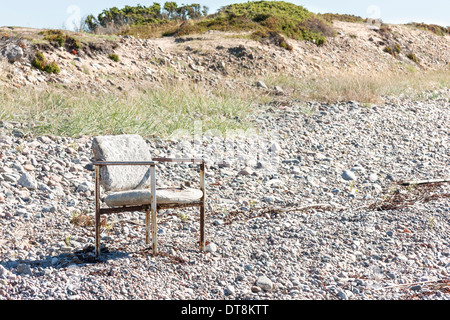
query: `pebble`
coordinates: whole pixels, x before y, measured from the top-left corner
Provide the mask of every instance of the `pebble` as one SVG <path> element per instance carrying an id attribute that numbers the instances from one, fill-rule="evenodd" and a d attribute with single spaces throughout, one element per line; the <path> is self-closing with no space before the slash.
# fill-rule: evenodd
<path id="1" fill-rule="evenodd" d="M 90 137 L 69 137 L 20 135 L 22 124 L 4 121 L 0 127 L 1 158 L 0 163 L 0 299 L 73 299 L 86 300 L 141 299 L 245 299 L 402 300 L 414 298 L 450 300 L 449 292 L 431 282 L 449 279 L 450 271 L 450 243 L 448 238 L 450 206 L 445 196 L 393 210 L 375 210 L 368 207 L 395 193 L 399 186 L 395 183 L 404 179 L 436 179 L 450 176 L 448 164 L 450 109 L 448 100 L 438 98 L 428 101 L 395 100 L 373 108 L 362 107 L 357 102 L 309 103 L 323 113 L 304 114 L 299 106 L 290 108 L 260 107 L 248 118 L 255 126 L 282 131 L 289 139 L 259 141 L 262 153 L 255 159 L 255 152 L 240 152 L 238 157 L 222 162 L 210 155 L 207 169 L 206 254 L 198 251 L 198 208 L 181 209 L 183 220 L 171 210 L 159 210 L 158 215 L 158 248 L 167 255 L 152 256 L 145 243 L 145 213 L 135 212 L 107 215 L 101 242 L 104 250 L 98 259 L 93 255 L 94 235 L 92 223 L 95 212 Z M 160 185 L 184 185 L 188 181 L 198 184 L 198 172 L 185 171 L 196 166 L 172 165 L 166 169 L 162 164 L 156 173 Z M 159 156 L 166 155 L 178 142 L 155 138 L 147 141 Z M 211 155 L 217 146 L 205 137 L 204 153 Z M 436 195 L 449 194 L 449 184 L 444 184 L 436 189 Z M 244 142 L 242 150 L 250 150 L 250 142 Z"/>
<path id="2" fill-rule="evenodd" d="M 347 170 L 343 172 L 342 177 L 345 180 L 350 181 L 357 180 L 357 178 L 355 174 L 351 171 L 349 170 Z"/>
<path id="3" fill-rule="evenodd" d="M 18 181 L 18 184 L 28 189 L 36 189 L 37 187 L 37 183 L 35 179 L 31 175 L 27 173 L 23 173 Z"/>
<path id="4" fill-rule="evenodd" d="M 256 282 L 256 286 L 266 291 L 271 291 L 273 288 L 273 283 L 268 277 L 264 276 L 259 276 Z"/>
<path id="5" fill-rule="evenodd" d="M 205 250 L 207 252 L 216 252 L 217 250 L 217 245 L 213 243 L 208 243 L 210 244 L 206 245 Z"/>

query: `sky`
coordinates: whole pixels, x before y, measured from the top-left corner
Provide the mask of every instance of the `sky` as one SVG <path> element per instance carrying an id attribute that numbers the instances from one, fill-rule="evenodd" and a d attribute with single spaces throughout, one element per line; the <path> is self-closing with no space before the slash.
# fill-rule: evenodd
<path id="1" fill-rule="evenodd" d="M 96 16 L 104 10 L 113 7 L 122 8 L 126 5 L 133 6 L 140 4 L 144 6 L 151 6 L 154 1 L 163 5 L 167 0 L 61 0 L 57 1 L 43 0 L 18 0 L 9 1 L 0 8 L 0 26 L 16 26 L 36 28 L 52 28 L 73 30 L 75 26 L 79 26 L 80 20 L 89 14 Z M 384 23 L 402 24 L 412 22 L 424 22 L 430 24 L 436 24 L 444 26 L 450 26 L 450 0 L 358 0 L 285 0 L 297 5 L 301 5 L 313 13 L 336 13 L 357 15 L 364 18 L 381 19 Z M 208 13 L 214 13 L 220 8 L 229 4 L 247 2 L 240 0 L 193 0 L 191 1 L 176 1 L 179 5 L 197 3 L 202 6 L 206 5 L 210 9 Z"/>

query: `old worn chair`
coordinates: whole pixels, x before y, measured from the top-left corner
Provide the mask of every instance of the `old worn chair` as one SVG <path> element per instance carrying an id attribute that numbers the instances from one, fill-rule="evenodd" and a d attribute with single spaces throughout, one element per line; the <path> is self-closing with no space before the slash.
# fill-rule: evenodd
<path id="1" fill-rule="evenodd" d="M 158 209 L 190 207 L 200 207 L 200 250 L 204 251 L 205 241 L 205 162 L 200 159 L 152 158 L 147 143 L 140 135 L 118 135 L 116 136 L 98 136 L 93 139 L 93 150 L 95 173 L 95 255 L 100 256 L 100 219 L 101 215 L 123 212 L 143 211 L 147 214 L 145 219 L 146 229 L 146 244 L 150 244 L 151 238 L 153 254 L 157 253 L 157 213 Z M 155 166 L 157 162 L 187 162 L 199 164 L 200 170 L 200 189 L 156 189 L 156 171 Z M 105 196 L 102 201 L 100 191 L 100 186 L 104 189 Z M 150 228 L 150 211 L 151 215 L 151 231 Z"/>

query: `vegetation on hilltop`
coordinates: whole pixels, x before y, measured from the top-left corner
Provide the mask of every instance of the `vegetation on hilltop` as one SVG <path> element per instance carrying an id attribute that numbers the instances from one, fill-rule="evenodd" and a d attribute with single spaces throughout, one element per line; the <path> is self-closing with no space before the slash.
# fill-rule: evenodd
<path id="1" fill-rule="evenodd" d="M 314 14 L 301 6 L 283 1 L 266 1 L 262 0 L 228 5 L 220 9 L 217 13 L 208 14 L 209 8 L 196 3 L 179 5 L 175 2 L 166 2 L 162 5 L 155 2 L 150 6 L 131 6 L 127 5 L 121 9 L 115 7 L 103 10 L 98 16 L 91 15 L 87 16 L 83 23 L 85 30 L 91 32 L 109 34 L 131 35 L 142 38 L 166 36 L 181 36 L 204 33 L 210 30 L 240 32 L 252 32 L 251 38 L 258 40 L 269 40 L 273 43 L 290 50 L 292 47 L 285 40 L 290 39 L 310 41 L 320 45 L 324 44 L 327 38 L 336 35 L 332 25 L 333 20 L 356 23 L 366 23 L 370 21 L 359 16 L 344 14 L 323 13 Z M 412 26 L 429 31 L 442 36 L 450 34 L 450 27 L 444 27 L 412 22 Z"/>
<path id="2" fill-rule="evenodd" d="M 325 13 L 323 14 L 319 13 L 318 16 L 329 22 L 331 22 L 335 20 L 340 21 L 348 22 L 359 23 L 367 22 L 367 19 L 363 19 L 362 17 L 354 15 L 345 14 L 341 14 Z"/>
<path id="3" fill-rule="evenodd" d="M 255 1 L 246 3 L 234 4 L 223 7 L 217 13 L 208 15 L 206 7 L 201 8 L 199 4 L 184 5 L 179 8 L 175 2 L 167 2 L 162 6 L 156 2 L 151 7 L 139 6 L 133 7 L 127 6 L 123 9 L 113 8 L 105 10 L 95 18 L 92 14 L 86 18 L 85 24 L 90 31 L 95 31 L 101 29 L 112 29 L 127 26 L 120 32 L 133 35 L 140 34 L 149 36 L 149 32 L 145 32 L 146 27 L 150 33 L 162 26 L 166 29 L 161 35 L 170 36 L 181 36 L 190 34 L 203 33 L 210 30 L 242 32 L 240 31 L 253 31 L 255 39 L 272 38 L 279 39 L 284 36 L 291 39 L 311 41 L 319 45 L 326 43 L 326 37 L 334 36 L 334 30 L 326 20 L 301 6 L 282 1 Z M 282 40 L 277 42 L 287 44 Z"/>
<path id="4" fill-rule="evenodd" d="M 205 6 L 202 7 L 198 4 L 183 5 L 178 6 L 176 2 L 167 2 L 162 6 L 158 3 L 153 3 L 153 5 L 148 7 L 140 5 L 134 6 L 126 6 L 121 9 L 115 7 L 103 10 L 96 18 L 94 15 L 88 15 L 84 21 L 85 28 L 89 31 L 115 32 L 124 26 L 152 26 L 162 24 L 166 24 L 171 21 L 184 21 L 190 19 L 196 19 L 207 15 L 209 9 Z"/>
<path id="5" fill-rule="evenodd" d="M 436 34 L 441 36 L 450 35 L 450 25 L 449 27 L 445 27 L 433 24 L 417 23 L 414 22 L 409 24 L 417 28 L 430 31 Z"/>

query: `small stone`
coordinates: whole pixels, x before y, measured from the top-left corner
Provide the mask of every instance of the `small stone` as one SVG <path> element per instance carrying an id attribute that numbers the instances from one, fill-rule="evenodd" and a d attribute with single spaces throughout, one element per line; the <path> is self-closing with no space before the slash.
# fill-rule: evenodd
<path id="1" fill-rule="evenodd" d="M 270 151 L 275 153 L 281 151 L 281 149 L 280 145 L 276 142 L 272 144 L 270 148 Z"/>
<path id="2" fill-rule="evenodd" d="M 349 181 L 356 180 L 357 178 L 353 172 L 349 170 L 347 170 L 343 172 L 342 177 L 345 180 Z"/>
<path id="3" fill-rule="evenodd" d="M 225 224 L 224 223 L 224 221 L 222 220 L 215 220 L 213 223 L 213 225 L 218 226 Z"/>
<path id="4" fill-rule="evenodd" d="M 281 87 L 277 86 L 275 86 L 274 89 L 276 93 L 280 94 L 284 93 L 283 89 Z"/>
<path id="5" fill-rule="evenodd" d="M 208 252 L 212 252 L 210 253 L 217 251 L 217 245 L 213 243 L 210 243 L 206 246 L 205 251 Z"/>
<path id="6" fill-rule="evenodd" d="M 256 282 L 256 286 L 257 286 L 266 291 L 271 291 L 273 288 L 273 284 L 271 280 L 268 277 L 264 276 L 259 276 Z"/>
<path id="7" fill-rule="evenodd" d="M 78 186 L 76 190 L 76 192 L 85 192 L 90 190 L 90 187 L 88 183 L 86 182 L 84 182 L 79 185 Z"/>
<path id="8" fill-rule="evenodd" d="M 258 88 L 268 89 L 267 85 L 262 81 L 258 81 L 257 80 L 256 85 Z"/>
<path id="9" fill-rule="evenodd" d="M 225 290 L 225 294 L 228 295 L 235 295 L 235 290 L 234 286 L 230 285 L 228 285 Z"/>
<path id="10" fill-rule="evenodd" d="M 374 173 L 370 174 L 368 178 L 370 182 L 374 182 L 378 180 L 378 176 Z"/>
<path id="11" fill-rule="evenodd" d="M 29 174 L 24 172 L 18 181 L 18 184 L 28 189 L 36 189 L 37 187 L 37 183 L 35 179 Z"/>
<path id="12" fill-rule="evenodd" d="M 19 264 L 17 267 L 17 273 L 21 275 L 21 274 L 25 274 L 32 275 L 32 272 L 30 266 L 27 264 Z"/>
<path id="13" fill-rule="evenodd" d="M 3 179 L 8 182 L 16 183 L 17 181 L 20 177 L 19 175 L 13 174 L 3 174 Z"/>
<path id="14" fill-rule="evenodd" d="M 339 297 L 343 300 L 348 300 L 348 296 L 347 295 L 344 291 L 340 290 L 341 291 L 337 291 L 339 292 L 337 293 Z"/>
<path id="15" fill-rule="evenodd" d="M 4 267 L 0 264 L 0 277 L 5 276 L 9 274 L 9 271 Z"/>
<path id="16" fill-rule="evenodd" d="M 256 286 L 252 286 L 251 290 L 253 293 L 257 293 L 261 292 L 262 289 L 260 287 Z"/>
<path id="17" fill-rule="evenodd" d="M 251 169 L 252 168 L 246 167 L 240 171 L 239 174 L 240 175 L 244 175 L 246 176 L 251 175 L 255 172 Z"/>

